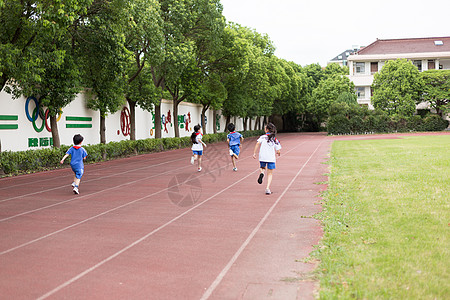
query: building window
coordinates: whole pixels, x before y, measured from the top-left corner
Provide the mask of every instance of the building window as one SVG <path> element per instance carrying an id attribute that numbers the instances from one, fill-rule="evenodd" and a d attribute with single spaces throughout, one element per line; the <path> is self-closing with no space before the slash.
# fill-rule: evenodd
<path id="1" fill-rule="evenodd" d="M 363 87 L 357 87 L 356 89 L 357 99 L 365 99 L 365 88 Z"/>
<path id="2" fill-rule="evenodd" d="M 374 73 L 378 72 L 378 62 L 371 62 L 371 74 L 376 74 Z"/>
<path id="3" fill-rule="evenodd" d="M 415 64 L 413 65 L 417 67 L 419 71 L 422 71 L 422 61 L 420 60 L 416 60 L 412 63 Z"/>
<path id="4" fill-rule="evenodd" d="M 435 69 L 435 61 L 433 60 L 428 60 L 428 69 L 430 70 Z"/>
<path id="5" fill-rule="evenodd" d="M 356 62 L 355 64 L 355 68 L 354 73 L 359 74 L 365 74 L 365 63 L 363 62 Z"/>

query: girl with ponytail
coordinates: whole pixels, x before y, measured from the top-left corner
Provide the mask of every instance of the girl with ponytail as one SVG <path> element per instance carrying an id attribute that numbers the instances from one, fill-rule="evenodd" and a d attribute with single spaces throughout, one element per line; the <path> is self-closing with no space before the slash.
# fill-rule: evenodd
<path id="1" fill-rule="evenodd" d="M 202 140 L 201 126 L 199 125 L 195 125 L 194 127 L 194 131 L 191 135 L 191 140 L 193 144 L 191 149 L 192 149 L 193 154 L 191 158 L 191 164 L 195 164 L 193 162 L 197 160 L 198 164 L 198 171 L 199 173 L 202 169 L 201 164 L 201 160 L 203 152 L 203 146 L 207 147 L 206 146 L 206 145 Z"/>
<path id="2" fill-rule="evenodd" d="M 254 151 L 253 158 L 257 159 L 256 158 L 256 152 L 260 146 L 259 156 L 260 166 L 260 173 L 257 182 L 262 185 L 265 170 L 267 166 L 267 183 L 265 193 L 270 196 L 271 192 L 270 187 L 272 180 L 273 175 L 273 171 L 276 167 L 275 163 L 276 161 L 276 153 L 279 157 L 281 153 L 281 146 L 280 142 L 276 138 L 276 128 L 274 124 L 268 123 L 265 128 L 265 134 L 259 137 L 255 146 Z"/>

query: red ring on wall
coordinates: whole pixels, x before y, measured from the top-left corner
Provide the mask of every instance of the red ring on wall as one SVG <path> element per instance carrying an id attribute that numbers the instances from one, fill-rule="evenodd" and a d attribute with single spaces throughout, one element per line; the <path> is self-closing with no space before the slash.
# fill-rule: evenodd
<path id="1" fill-rule="evenodd" d="M 128 108 L 126 107 L 125 106 L 122 110 L 120 120 L 122 134 L 127 137 L 130 133 L 131 128 L 130 119 L 130 113 Z"/>

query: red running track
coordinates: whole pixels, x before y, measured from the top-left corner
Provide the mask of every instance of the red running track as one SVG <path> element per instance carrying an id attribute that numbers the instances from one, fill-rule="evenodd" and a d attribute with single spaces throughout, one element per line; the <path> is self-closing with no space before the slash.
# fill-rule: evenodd
<path id="1" fill-rule="evenodd" d="M 327 167 L 326 160 L 333 138 L 320 134 L 281 134 L 282 156 L 278 159 L 271 189 L 274 193 L 268 196 L 264 195 L 265 185 L 257 184 L 258 162 L 252 158 L 255 138 L 246 140 L 238 163 L 238 172 L 233 172 L 225 143 L 211 144 L 205 151 L 202 173 L 189 163 L 191 150 L 183 149 L 88 165 L 80 186 L 80 195 L 73 195 L 70 186 L 72 175 L 70 168 L 0 179 L 0 299 L 288 299 L 313 299 L 314 283 L 309 276 L 315 265 L 302 262 L 323 234 L 319 222 L 311 217 L 321 209 L 318 194 L 327 186 L 316 184 L 326 180 Z"/>

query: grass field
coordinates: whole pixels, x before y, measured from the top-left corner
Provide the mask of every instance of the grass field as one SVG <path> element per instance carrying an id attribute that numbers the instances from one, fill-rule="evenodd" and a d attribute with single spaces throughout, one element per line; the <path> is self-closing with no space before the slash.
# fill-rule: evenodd
<path id="1" fill-rule="evenodd" d="M 337 141 L 333 144 L 330 162 L 330 173 L 328 190 L 324 195 L 323 212 L 317 216 L 324 224 L 324 239 L 311 255 L 320 261 L 317 273 L 320 283 L 320 299 L 450 299 L 450 141 L 450 134 L 441 136 L 409 136 L 398 139 L 348 141 Z"/>

